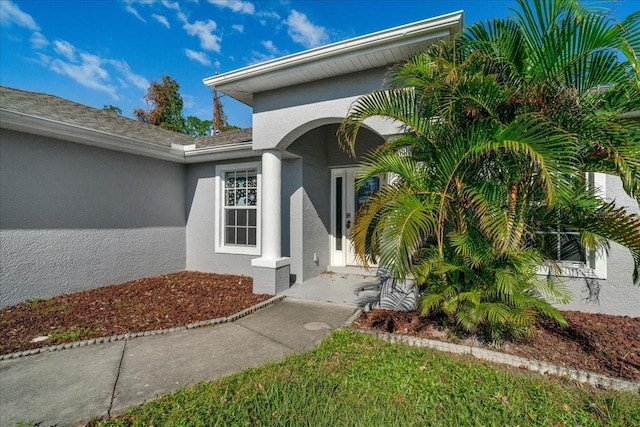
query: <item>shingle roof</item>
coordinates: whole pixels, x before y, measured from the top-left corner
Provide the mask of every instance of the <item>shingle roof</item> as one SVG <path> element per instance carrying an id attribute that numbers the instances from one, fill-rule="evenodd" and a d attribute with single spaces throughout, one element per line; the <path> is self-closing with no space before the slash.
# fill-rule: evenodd
<path id="1" fill-rule="evenodd" d="M 194 138 L 187 135 L 168 130 L 74 102 L 52 95 L 0 86 L 0 109 L 79 127 L 130 139 L 132 143 L 138 141 L 165 147 L 169 147 L 173 144 L 186 145 L 196 144 L 196 148 L 239 143 L 251 141 L 251 128 L 247 129 L 225 132 L 220 135 Z"/>
<path id="2" fill-rule="evenodd" d="M 235 144 L 252 141 L 252 128 L 244 128 L 246 129 L 241 129 L 226 131 L 218 135 L 199 137 L 194 139 L 198 148 Z"/>

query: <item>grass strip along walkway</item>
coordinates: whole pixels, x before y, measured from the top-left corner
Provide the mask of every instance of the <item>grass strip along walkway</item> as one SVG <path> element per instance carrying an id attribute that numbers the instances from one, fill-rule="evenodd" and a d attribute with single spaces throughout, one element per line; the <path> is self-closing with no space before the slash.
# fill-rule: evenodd
<path id="1" fill-rule="evenodd" d="M 441 426 L 464 425 L 540 425 L 623 426 L 640 425 L 640 397 L 636 394 L 604 391 L 578 385 L 556 378 L 550 378 L 423 349 L 388 343 L 350 330 L 338 330 L 312 351 L 225 378 L 219 381 L 203 383 L 157 399 L 131 411 L 121 417 L 99 424 L 105 426 L 146 426 L 151 425 L 200 426 L 255 425 L 280 426 L 353 426 L 426 425 Z"/>

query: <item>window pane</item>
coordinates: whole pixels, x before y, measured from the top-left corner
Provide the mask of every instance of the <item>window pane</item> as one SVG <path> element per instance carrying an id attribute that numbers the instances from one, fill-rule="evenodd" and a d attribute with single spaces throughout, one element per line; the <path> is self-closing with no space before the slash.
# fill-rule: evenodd
<path id="1" fill-rule="evenodd" d="M 580 244 L 579 240 L 579 236 L 577 233 L 549 232 L 539 233 L 539 236 L 542 240 L 544 253 L 545 253 L 556 261 L 586 262 L 586 253 L 584 249 Z"/>
<path id="2" fill-rule="evenodd" d="M 227 172 L 225 175 L 225 187 L 228 188 L 234 188 L 235 186 L 235 172 Z"/>
<path id="3" fill-rule="evenodd" d="M 236 223 L 236 210 L 232 209 L 227 209 L 226 212 L 226 225 L 235 225 Z"/>
<path id="4" fill-rule="evenodd" d="M 234 190 L 226 190 L 225 193 L 225 205 L 228 206 L 234 206 L 235 204 L 235 194 Z"/>
<path id="5" fill-rule="evenodd" d="M 356 210 L 357 212 L 367 199 L 369 197 L 380 189 L 380 178 L 376 176 L 367 179 L 363 184 L 359 190 L 356 195 L 356 200 L 355 202 Z"/>
<path id="6" fill-rule="evenodd" d="M 557 247 L 557 239 L 555 233 L 547 232 L 541 232 L 536 234 L 539 240 L 540 238 L 541 245 L 545 254 L 551 258 L 557 261 L 558 254 Z"/>
<path id="7" fill-rule="evenodd" d="M 239 210 L 237 213 L 237 225 L 240 226 L 246 226 L 247 224 L 247 217 L 248 211 L 246 210 Z"/>
<path id="8" fill-rule="evenodd" d="M 233 227 L 226 227 L 225 230 L 225 244 L 236 244 L 235 232 L 235 228 Z"/>
<path id="9" fill-rule="evenodd" d="M 240 190 L 240 189 L 236 191 L 236 205 L 239 206 L 245 206 L 247 205 L 246 200 L 246 190 Z"/>
<path id="10" fill-rule="evenodd" d="M 256 228 L 250 228 L 246 231 L 248 231 L 248 244 L 254 246 L 257 244 L 257 232 Z"/>
<path id="11" fill-rule="evenodd" d="M 569 261 L 586 262 L 585 252 L 580 244 L 579 239 L 579 235 L 571 233 L 567 233 L 563 234 L 560 234 L 560 251 L 559 260 L 565 261 Z"/>
<path id="12" fill-rule="evenodd" d="M 254 227 L 258 226 L 257 225 L 257 212 L 255 209 L 251 209 L 247 211 L 248 215 L 248 225 Z"/>
<path id="13" fill-rule="evenodd" d="M 248 189 L 247 192 L 247 205 L 250 206 L 256 206 L 257 204 L 257 189 Z"/>
<path id="14" fill-rule="evenodd" d="M 241 245 L 246 245 L 247 243 L 247 235 L 246 228 L 238 228 L 237 231 L 237 239 L 236 244 Z"/>

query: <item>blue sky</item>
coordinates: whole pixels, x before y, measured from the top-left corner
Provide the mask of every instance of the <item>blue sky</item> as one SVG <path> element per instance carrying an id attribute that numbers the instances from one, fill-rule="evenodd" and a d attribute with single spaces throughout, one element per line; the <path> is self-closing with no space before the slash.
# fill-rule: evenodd
<path id="1" fill-rule="evenodd" d="M 202 82 L 203 78 L 281 56 L 458 10 L 465 10 L 465 25 L 481 20 L 512 15 L 509 9 L 516 6 L 515 1 L 399 0 L 332 0 L 281 1 L 215 0 L 174 1 L 170 0 L 79 0 L 69 1 L 35 0 L 30 1 L 0 0 L 0 85 L 48 93 L 98 108 L 108 105 L 118 106 L 125 116 L 131 117 L 134 108 L 147 108 L 143 99 L 150 82 L 168 74 L 179 82 L 185 106 L 184 114 L 210 120 L 212 113 L 212 93 Z M 222 98 L 224 109 L 231 125 L 251 127 L 251 109 L 228 98 Z M 588 4 L 611 9 L 613 16 L 619 19 L 640 9 L 640 0 L 620 0 L 611 2 L 595 1 Z"/>

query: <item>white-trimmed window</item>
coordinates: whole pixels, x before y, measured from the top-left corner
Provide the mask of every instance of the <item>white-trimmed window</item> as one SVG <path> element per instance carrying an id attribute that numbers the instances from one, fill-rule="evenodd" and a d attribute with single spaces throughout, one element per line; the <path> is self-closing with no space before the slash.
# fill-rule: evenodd
<path id="1" fill-rule="evenodd" d="M 260 205 L 261 170 L 259 162 L 222 165 L 216 166 L 216 199 L 217 203 L 216 214 L 216 252 L 255 255 L 260 255 L 261 218 Z"/>
<path id="2" fill-rule="evenodd" d="M 550 253 L 555 253 L 555 260 L 561 269 L 561 275 L 568 277 L 588 277 L 602 279 L 606 279 L 607 275 L 606 254 L 604 250 L 593 250 L 587 251 L 580 245 L 579 238 L 579 233 L 571 230 L 563 230 L 559 228 L 556 230 L 540 232 Z M 606 183 L 606 174 L 589 172 L 587 175 L 587 183 L 590 187 L 595 189 L 597 195 L 601 198 L 605 199 Z M 547 266 L 542 266 L 538 269 L 540 274 L 548 274 L 549 270 Z"/>

